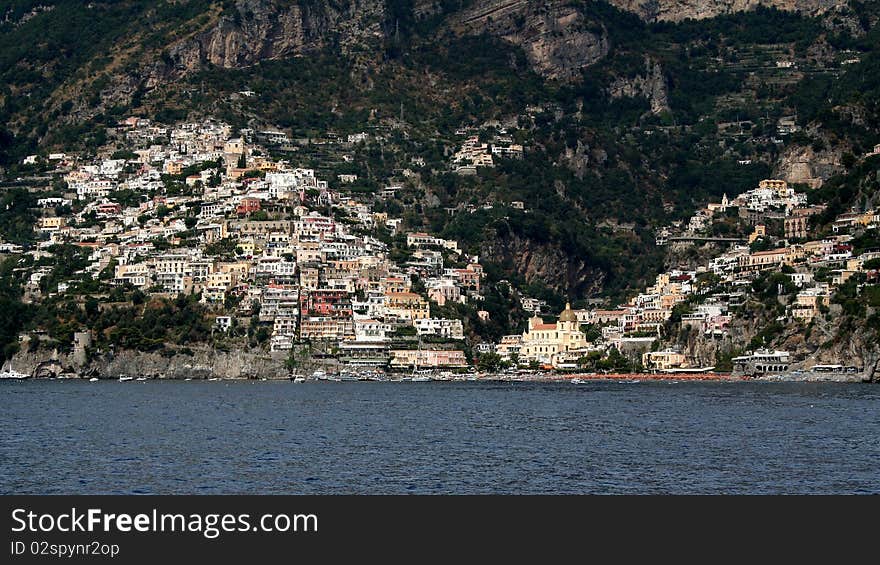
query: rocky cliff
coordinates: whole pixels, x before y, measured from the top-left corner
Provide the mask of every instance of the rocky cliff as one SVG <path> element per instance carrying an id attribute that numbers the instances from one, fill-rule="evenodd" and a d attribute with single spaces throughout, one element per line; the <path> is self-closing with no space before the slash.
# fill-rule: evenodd
<path id="1" fill-rule="evenodd" d="M 810 146 L 802 146 L 792 145 L 785 150 L 780 157 L 774 174 L 776 178 L 781 178 L 790 183 L 799 184 L 805 184 L 811 187 L 816 188 L 820 186 L 833 175 L 843 172 L 842 158 L 846 148 L 840 146 L 817 150 Z"/>
<path id="2" fill-rule="evenodd" d="M 269 0 L 236 0 L 236 10 L 223 14 L 211 29 L 175 46 L 171 53 L 176 62 L 188 69 L 198 67 L 206 63 L 225 68 L 248 66 L 265 59 L 274 59 L 299 55 L 331 45 L 337 46 L 342 53 L 348 53 L 356 46 L 383 38 L 381 25 L 385 14 L 385 2 L 378 0 L 355 0 L 326 2 L 292 3 Z"/>
<path id="3" fill-rule="evenodd" d="M 57 90 L 52 98 L 55 111 L 68 100 L 74 104 L 69 117 L 76 120 L 89 119 L 111 108 L 130 105 L 138 92 L 149 93 L 158 87 L 168 86 L 181 78 L 211 67 L 228 69 L 249 67 L 263 61 L 303 56 L 329 49 L 337 50 L 340 55 L 354 60 L 360 57 L 375 58 L 385 37 L 386 3 L 382 0 L 363 0 L 296 2 L 273 0 L 236 0 L 223 9 L 216 7 L 192 19 L 184 26 L 167 30 L 167 40 L 160 48 L 144 50 L 140 44 L 143 38 L 137 32 L 114 47 L 107 56 L 115 62 L 106 68 L 106 87 L 101 91 L 99 104 L 89 104 L 86 93 L 93 88 L 94 76 L 85 75 Z"/>
<path id="4" fill-rule="evenodd" d="M 608 0 L 609 3 L 621 9 L 635 13 L 647 21 L 681 21 L 687 19 L 704 19 L 737 12 L 750 10 L 760 6 L 771 7 L 787 11 L 795 11 L 808 15 L 820 15 L 847 5 L 849 0 Z"/>
<path id="5" fill-rule="evenodd" d="M 536 3 L 523 0 L 491 0 L 474 2 L 472 7 L 453 17 L 450 26 L 459 33 L 473 34 L 490 33 L 522 48 L 534 70 L 543 76 L 554 79 L 568 79 L 576 76 L 579 71 L 605 57 L 609 53 L 610 45 L 607 33 L 601 23 L 590 20 L 570 2 L 557 1 Z"/>
<path id="6" fill-rule="evenodd" d="M 158 353 L 126 350 L 111 354 L 98 355 L 82 365 L 73 356 L 43 349 L 31 352 L 24 350 L 15 355 L 11 364 L 18 370 L 39 378 L 50 378 L 65 373 L 72 373 L 103 378 L 135 377 L 178 379 L 191 378 L 195 379 L 218 378 L 234 379 L 253 378 L 286 379 L 289 374 L 284 365 L 284 357 L 279 355 L 273 356 L 265 353 L 238 350 L 222 351 L 205 346 L 191 348 L 187 353 L 179 353 L 170 357 Z"/>
<path id="7" fill-rule="evenodd" d="M 590 294 L 598 292 L 602 287 L 605 274 L 601 269 L 589 264 L 583 258 L 568 256 L 560 249 L 549 244 L 543 244 L 511 234 L 488 239 L 481 245 L 480 257 L 491 257 L 493 262 L 504 265 L 511 265 L 516 273 L 520 275 L 529 283 L 538 281 L 563 294 L 572 291 L 578 294 Z"/>
<path id="8" fill-rule="evenodd" d="M 880 382 L 880 346 L 867 329 L 856 325 L 855 331 L 843 331 L 846 325 L 852 326 L 852 321 L 843 315 L 840 305 L 832 304 L 828 313 L 818 315 L 809 327 L 805 328 L 801 322 L 789 320 L 768 347 L 784 350 L 792 353 L 791 369 L 805 369 L 817 364 L 838 364 L 843 361 L 863 368 L 862 379 Z M 759 309 L 753 307 L 750 313 L 744 313 L 734 318 L 723 338 L 709 337 L 698 331 L 682 330 L 675 340 L 685 355 L 703 365 L 713 365 L 719 361 L 719 356 L 726 353 L 742 353 L 746 346 L 770 321 L 763 316 Z"/>
<path id="9" fill-rule="evenodd" d="M 652 115 L 670 110 L 668 99 L 668 88 L 660 64 L 646 57 L 645 62 L 645 74 L 631 78 L 623 77 L 616 79 L 610 86 L 608 90 L 612 99 L 642 97 L 649 101 Z"/>

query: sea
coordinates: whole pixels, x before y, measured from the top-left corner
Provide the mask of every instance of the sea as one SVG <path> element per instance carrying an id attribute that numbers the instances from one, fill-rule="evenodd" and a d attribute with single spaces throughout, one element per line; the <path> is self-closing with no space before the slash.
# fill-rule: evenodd
<path id="1" fill-rule="evenodd" d="M 415 382 L 129 381 L 32 380 L 0 383 L 0 494 L 700 494 L 831 494 L 880 493 L 880 387 L 867 384 L 729 382 L 597 382 L 588 384 L 501 382 Z"/>

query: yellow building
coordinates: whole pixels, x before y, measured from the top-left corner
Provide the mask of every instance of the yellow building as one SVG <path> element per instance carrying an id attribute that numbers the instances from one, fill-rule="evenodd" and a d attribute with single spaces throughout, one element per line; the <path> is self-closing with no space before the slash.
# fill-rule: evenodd
<path id="1" fill-rule="evenodd" d="M 786 181 L 777 179 L 766 179 L 759 182 L 759 189 L 766 189 L 774 191 L 778 197 L 785 197 L 787 194 L 788 186 Z"/>
<path id="2" fill-rule="evenodd" d="M 665 351 L 657 351 L 647 352 L 642 355 L 642 363 L 645 369 L 663 371 L 681 368 L 686 365 L 686 357 L 682 353 L 674 351 L 667 350 Z"/>
<path id="3" fill-rule="evenodd" d="M 830 294 L 812 291 L 807 291 L 797 294 L 796 301 L 791 307 L 791 313 L 793 317 L 806 323 L 811 322 L 815 316 L 820 312 L 820 306 L 829 306 Z"/>
<path id="4" fill-rule="evenodd" d="M 751 244 L 759 238 L 766 237 L 766 226 L 762 224 L 755 225 L 755 227 L 753 232 L 749 235 L 748 239 L 748 243 Z"/>
<path id="5" fill-rule="evenodd" d="M 528 323 L 528 329 L 522 334 L 522 345 L 520 349 L 520 361 L 527 363 L 533 361 L 544 364 L 558 365 L 565 353 L 588 348 L 584 334 L 580 330 L 579 323 L 575 314 L 571 309 L 570 304 L 566 304 L 565 310 L 561 313 L 558 321 L 553 324 L 547 324 L 537 315 L 530 319 Z"/>
<path id="6" fill-rule="evenodd" d="M 65 226 L 65 218 L 61 217 L 45 217 L 39 219 L 39 229 L 42 231 L 57 231 Z"/>
<path id="7" fill-rule="evenodd" d="M 256 245 L 253 239 L 244 239 L 239 241 L 236 247 L 241 249 L 241 255 L 248 256 L 254 256 L 256 253 Z"/>
<path id="8" fill-rule="evenodd" d="M 412 321 L 430 318 L 429 305 L 420 295 L 409 292 L 390 292 L 386 294 L 386 314 L 395 317 Z"/>
<path id="9" fill-rule="evenodd" d="M 180 175 L 183 168 L 183 163 L 176 161 L 165 161 L 163 168 L 165 173 L 171 175 Z"/>

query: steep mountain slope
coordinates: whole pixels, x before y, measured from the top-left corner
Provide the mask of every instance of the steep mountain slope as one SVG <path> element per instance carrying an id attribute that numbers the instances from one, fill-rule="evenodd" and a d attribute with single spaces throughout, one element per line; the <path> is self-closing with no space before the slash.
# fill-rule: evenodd
<path id="1" fill-rule="evenodd" d="M 794 11 L 807 15 L 820 15 L 848 5 L 847 0 L 610 0 L 610 3 L 621 9 L 635 13 L 647 21 L 681 21 L 687 19 L 704 19 L 753 9 L 757 7 L 769 7 L 789 11 Z"/>
<path id="2" fill-rule="evenodd" d="M 877 48 L 875 3 L 835 1 L 698 1 L 528 2 L 512 0 L 433 1 L 381 0 L 226 0 L 82 2 L 14 0 L 0 17 L 0 165 L 12 165 L 29 153 L 54 148 L 95 150 L 105 141 L 104 130 L 131 113 L 171 122 L 212 114 L 240 127 L 279 127 L 300 138 L 377 128 L 388 133 L 382 146 L 371 148 L 365 165 L 352 165 L 368 190 L 377 190 L 419 154 L 428 162 L 413 189 L 406 222 L 453 236 L 497 264 L 496 276 L 547 287 L 557 298 L 621 293 L 650 279 L 663 258 L 653 243 L 653 228 L 685 215 L 708 198 L 741 191 L 776 173 L 796 182 L 822 183 L 846 169 L 845 155 L 863 152 L 878 142 L 877 102 L 868 95 Z M 501 124 L 528 148 L 524 162 L 505 162 L 472 178 L 449 174 L 447 156 L 460 144 L 459 127 Z M 477 203 L 523 201 L 530 211 L 451 216 L 443 210 Z M 801 132 L 779 136 L 779 119 L 795 116 Z M 240 90 L 253 90 L 255 96 L 242 100 Z"/>

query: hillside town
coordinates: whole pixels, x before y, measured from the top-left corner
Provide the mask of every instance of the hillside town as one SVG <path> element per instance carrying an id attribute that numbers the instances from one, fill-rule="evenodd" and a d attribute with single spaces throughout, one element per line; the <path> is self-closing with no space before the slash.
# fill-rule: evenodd
<path id="1" fill-rule="evenodd" d="M 289 142 L 283 133 L 240 131 L 214 119 L 170 127 L 141 118 L 129 118 L 119 124 L 116 151 L 87 160 L 61 153 L 26 157 L 25 164 L 48 162 L 64 183 L 37 200 L 39 241 L 32 249 L 2 242 L 0 252 L 30 256 L 24 302 L 55 296 L 81 297 L 80 281 L 93 279 L 152 298 L 194 297 L 211 313 L 212 333 L 233 337 L 256 334 L 258 347 L 296 368 L 310 364 L 301 358 L 328 358 L 345 370 L 465 371 L 474 366 L 490 371 L 525 369 L 537 371 L 629 370 L 708 373 L 716 367 L 669 345 L 669 321 L 709 338 L 723 338 L 756 279 L 767 272 L 784 272 L 797 291 L 785 315 L 806 325 L 827 311 L 832 293 L 858 272 L 876 282 L 880 250 L 853 252 L 852 229 L 878 229 L 880 214 L 875 210 L 845 213 L 835 219 L 832 235 L 812 240 L 810 219 L 824 211 L 782 180 L 766 179 L 753 189 L 704 207 L 688 220 L 657 231 L 659 246 L 713 241 L 728 248 L 697 268 L 677 268 L 658 274 L 654 284 L 621 305 L 548 311 L 546 302 L 522 294 L 518 307 L 532 314 L 522 332 L 487 343 L 468 333 L 462 319 L 449 315 L 449 305 L 469 304 L 483 321 L 490 315 L 482 308 L 485 273 L 479 257 L 464 253 L 459 242 L 407 229 L 403 221 L 374 205 L 399 190 L 389 178 L 388 189 L 366 196 L 335 189 L 314 170 L 271 155 L 270 146 Z M 492 166 L 492 155 L 521 159 L 523 147 L 500 134 L 489 145 L 469 130 L 451 165 L 458 174 L 474 174 L 477 166 Z M 70 274 L 70 280 L 50 280 L 53 253 L 70 246 L 87 257 L 86 266 Z M 751 374 L 780 373 L 789 369 L 789 353 L 758 351 L 753 355 L 771 360 L 756 369 L 749 352 L 737 358 L 740 370 Z M 713 234 L 713 222 L 727 218 L 747 223 L 753 231 L 746 239 Z M 71 346 L 83 356 L 96 352 L 92 330 L 75 331 Z M 339 174 L 332 184 L 343 187 L 357 180 L 356 175 Z M 348 137 L 351 144 L 365 141 L 367 133 Z M 40 339 L 39 328 L 19 340 Z M 394 240 L 407 251 L 401 254 L 389 246 Z M 614 358 L 630 360 L 615 366 Z"/>

